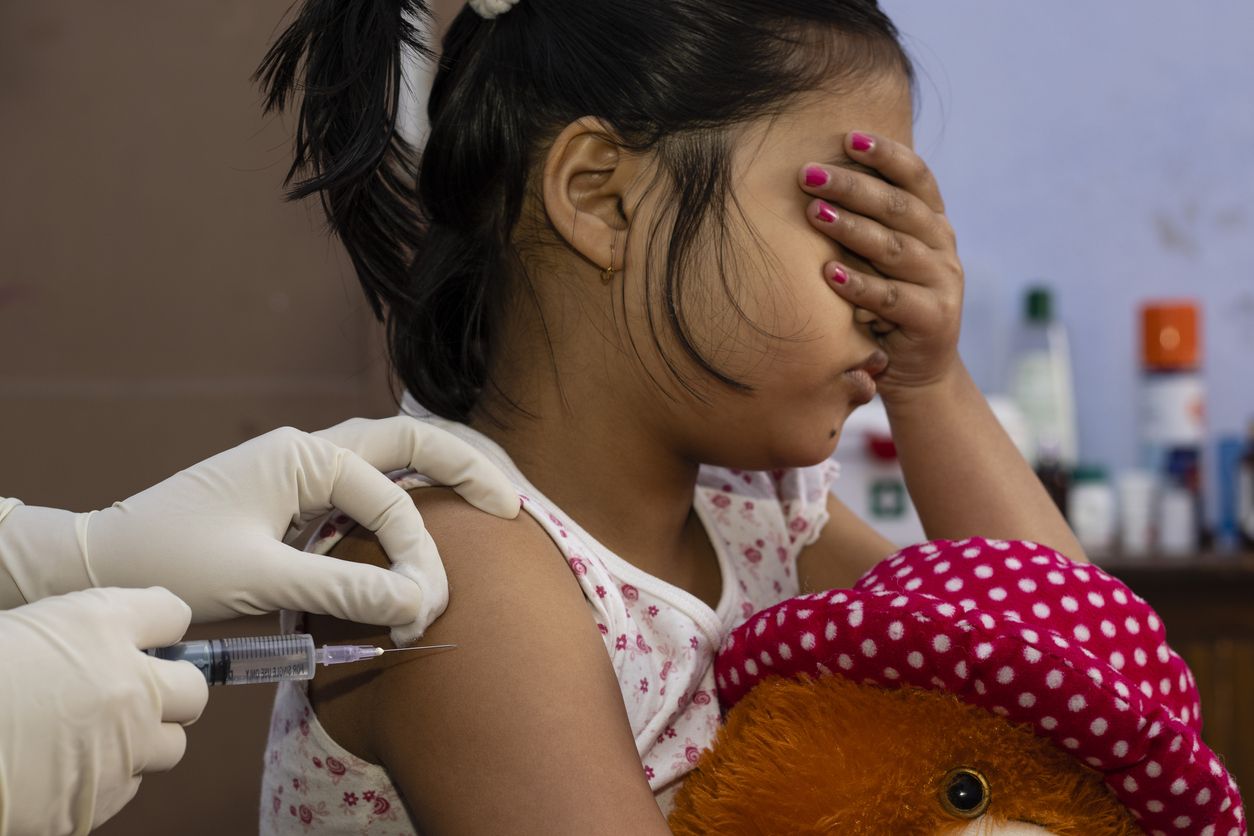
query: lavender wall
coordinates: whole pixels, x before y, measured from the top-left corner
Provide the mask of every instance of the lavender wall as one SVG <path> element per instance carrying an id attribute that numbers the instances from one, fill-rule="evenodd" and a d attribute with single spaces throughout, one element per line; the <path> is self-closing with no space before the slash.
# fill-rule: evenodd
<path id="1" fill-rule="evenodd" d="M 941 181 L 969 277 L 962 353 L 985 390 L 997 391 L 1023 288 L 1034 278 L 1046 277 L 1056 290 L 1056 308 L 1072 333 L 1082 456 L 1117 468 L 1134 464 L 1138 352 L 1137 305 L 1143 299 L 1190 295 L 1203 302 L 1211 429 L 1218 434 L 1242 431 L 1254 414 L 1254 48 L 1254 3 L 1219 0 L 1187 5 L 1163 0 L 1107 0 L 1101 3 L 997 3 L 972 0 L 883 0 L 922 71 L 916 142 Z"/>

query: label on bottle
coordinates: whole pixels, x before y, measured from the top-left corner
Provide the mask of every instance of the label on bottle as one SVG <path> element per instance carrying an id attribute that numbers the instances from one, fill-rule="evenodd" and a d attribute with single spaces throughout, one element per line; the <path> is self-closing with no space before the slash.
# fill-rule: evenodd
<path id="1" fill-rule="evenodd" d="M 1074 430 L 1069 424 L 1069 401 L 1065 393 L 1060 390 L 1064 382 L 1055 358 L 1047 351 L 1034 351 L 1021 354 L 1014 363 L 1011 396 L 1021 411 L 1032 434 L 1034 458 L 1040 456 L 1042 447 L 1051 447 L 1064 462 L 1071 463 L 1075 458 Z"/>
<path id="2" fill-rule="evenodd" d="M 896 521 L 904 518 L 907 510 L 907 495 L 904 483 L 899 478 L 880 478 L 872 481 L 869 486 L 869 501 L 870 515 L 873 521 Z"/>
<path id="3" fill-rule="evenodd" d="M 1205 437 L 1205 403 L 1203 382 L 1199 374 L 1164 374 L 1147 376 L 1143 385 L 1141 405 L 1141 437 L 1143 443 L 1155 446 L 1181 446 L 1202 445 Z"/>

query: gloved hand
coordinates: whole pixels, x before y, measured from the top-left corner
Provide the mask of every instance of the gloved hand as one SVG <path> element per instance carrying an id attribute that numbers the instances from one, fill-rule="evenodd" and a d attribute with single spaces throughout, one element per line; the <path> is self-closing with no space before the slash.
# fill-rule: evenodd
<path id="1" fill-rule="evenodd" d="M 82 834 L 116 814 L 136 793 L 142 773 L 169 770 L 182 758 L 187 744 L 183 726 L 199 718 L 209 694 L 203 674 L 191 663 L 153 659 L 140 650 L 179 642 L 190 623 L 191 610 L 165 589 L 95 589 L 47 598 L 0 614 L 0 655 L 5 671 L 0 680 L 0 836 Z"/>
<path id="2" fill-rule="evenodd" d="M 6 607 L 85 587 L 162 585 L 190 604 L 196 622 L 288 609 L 325 614 L 357 622 L 393 626 L 397 642 L 415 641 L 448 605 L 447 578 L 436 547 L 409 497 L 380 472 L 410 467 L 457 492 L 480 509 L 507 519 L 518 515 L 520 497 L 506 479 L 480 452 L 443 430 L 403 416 L 373 421 L 358 418 L 312 435 L 289 428 L 278 429 L 211 458 L 105 510 L 83 514 L 21 505 L 14 500 L 0 503 L 0 600 Z M 291 527 L 310 522 L 334 506 L 375 533 L 392 561 L 394 572 L 297 551 L 280 542 Z"/>

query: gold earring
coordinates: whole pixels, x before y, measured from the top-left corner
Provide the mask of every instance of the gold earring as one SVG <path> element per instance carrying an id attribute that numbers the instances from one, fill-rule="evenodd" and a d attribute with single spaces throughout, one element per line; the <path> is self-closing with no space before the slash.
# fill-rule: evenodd
<path id="1" fill-rule="evenodd" d="M 603 284 L 608 284 L 612 282 L 615 269 L 613 265 L 614 261 L 614 242 L 612 239 L 611 245 L 610 265 L 601 271 L 601 276 Z"/>

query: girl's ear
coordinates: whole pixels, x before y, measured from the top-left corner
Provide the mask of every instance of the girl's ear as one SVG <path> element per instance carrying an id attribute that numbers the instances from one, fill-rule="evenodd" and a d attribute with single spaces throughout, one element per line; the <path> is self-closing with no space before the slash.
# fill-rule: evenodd
<path id="1" fill-rule="evenodd" d="M 598 271 L 611 267 L 622 270 L 626 236 L 634 210 L 633 193 L 641 163 L 640 158 L 623 150 L 615 141 L 613 133 L 600 119 L 584 117 L 566 126 L 554 141 L 548 153 L 542 175 L 542 198 L 548 219 L 560 236 Z"/>

